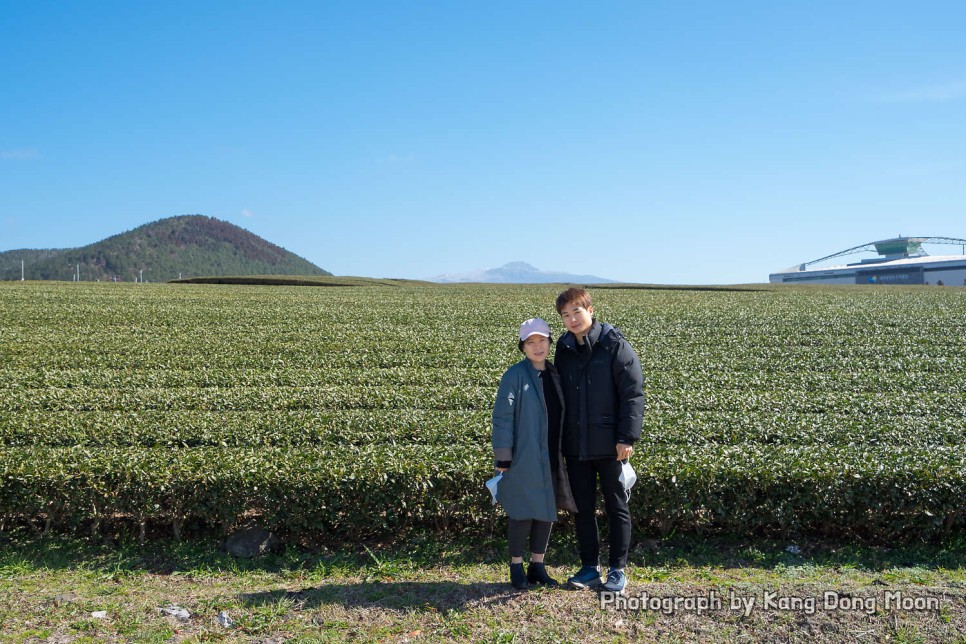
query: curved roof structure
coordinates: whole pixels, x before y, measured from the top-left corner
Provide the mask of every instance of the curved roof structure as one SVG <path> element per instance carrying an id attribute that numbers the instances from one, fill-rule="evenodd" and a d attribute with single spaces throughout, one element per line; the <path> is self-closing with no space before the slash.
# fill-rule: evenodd
<path id="1" fill-rule="evenodd" d="M 923 243 L 954 245 L 961 245 L 966 247 L 966 239 L 942 237 L 900 237 L 873 242 L 851 248 L 811 261 L 799 265 L 798 270 L 805 270 L 810 266 L 838 257 L 865 252 L 877 252 L 882 258 L 866 261 L 887 261 L 912 257 L 920 257 L 929 255 L 921 248 Z"/>

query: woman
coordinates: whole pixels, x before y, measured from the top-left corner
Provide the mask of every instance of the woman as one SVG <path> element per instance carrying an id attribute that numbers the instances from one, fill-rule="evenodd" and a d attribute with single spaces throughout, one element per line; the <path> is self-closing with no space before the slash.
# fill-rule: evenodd
<path id="1" fill-rule="evenodd" d="M 548 576 L 544 564 L 544 557 L 558 506 L 571 511 L 575 509 L 567 478 L 564 459 L 560 455 L 560 442 L 563 414 L 563 395 L 555 368 L 547 359 L 552 341 L 548 323 L 541 319 L 534 318 L 524 321 L 519 330 L 519 348 L 527 357 L 508 369 L 501 380 L 492 416 L 492 440 L 496 470 L 504 474 L 498 485 L 497 498 L 508 514 L 508 537 L 511 583 L 514 588 L 525 589 L 531 584 L 555 586 L 559 583 Z M 528 538 L 531 555 L 529 569 L 524 573 L 523 560 Z"/>

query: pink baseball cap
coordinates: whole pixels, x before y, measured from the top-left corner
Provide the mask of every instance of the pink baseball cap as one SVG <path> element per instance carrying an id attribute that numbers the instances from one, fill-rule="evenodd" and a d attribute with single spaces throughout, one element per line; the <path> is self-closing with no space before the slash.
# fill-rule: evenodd
<path id="1" fill-rule="evenodd" d="M 540 318 L 532 318 L 523 322 L 520 327 L 519 334 L 520 341 L 522 342 L 532 335 L 536 334 L 549 338 L 551 334 L 549 326 L 547 322 Z"/>

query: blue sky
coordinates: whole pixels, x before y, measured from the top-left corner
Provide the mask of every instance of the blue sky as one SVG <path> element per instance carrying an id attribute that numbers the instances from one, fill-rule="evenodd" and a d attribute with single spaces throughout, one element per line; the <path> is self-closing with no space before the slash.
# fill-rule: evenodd
<path id="1" fill-rule="evenodd" d="M 203 214 L 231 221 L 340 275 L 417 278 L 526 261 L 540 268 L 651 283 L 739 283 L 767 281 L 768 273 L 860 244 L 901 234 L 966 237 L 966 2 L 915 2 L 283 2 L 38 2 L 0 1 L 0 249 L 78 247 L 166 216 Z"/>

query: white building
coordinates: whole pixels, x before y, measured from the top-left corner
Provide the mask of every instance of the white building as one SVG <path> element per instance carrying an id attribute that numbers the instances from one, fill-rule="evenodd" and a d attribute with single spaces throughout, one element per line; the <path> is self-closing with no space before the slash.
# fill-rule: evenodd
<path id="1" fill-rule="evenodd" d="M 927 255 L 922 249 L 923 243 L 958 245 L 966 249 L 966 240 L 952 238 L 930 237 L 900 237 L 859 246 L 769 275 L 770 283 L 861 284 L 943 285 L 954 286 L 966 286 L 966 254 L 934 256 Z M 878 258 L 865 259 L 855 263 L 816 267 L 815 265 L 846 255 L 873 251 L 879 254 Z"/>

